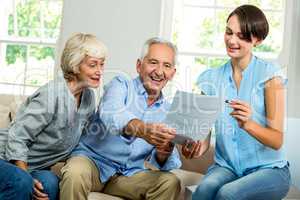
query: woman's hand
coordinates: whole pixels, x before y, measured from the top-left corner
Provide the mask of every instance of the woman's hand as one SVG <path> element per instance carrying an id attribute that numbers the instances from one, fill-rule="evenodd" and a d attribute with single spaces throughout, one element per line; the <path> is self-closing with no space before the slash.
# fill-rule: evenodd
<path id="1" fill-rule="evenodd" d="M 250 121 L 252 114 L 252 110 L 249 104 L 246 102 L 239 100 L 231 100 L 229 104 L 230 107 L 233 108 L 233 111 L 229 114 L 237 120 L 239 127 L 244 128 L 247 122 Z"/>
<path id="2" fill-rule="evenodd" d="M 44 188 L 43 187 L 41 183 L 36 179 L 34 179 L 34 184 L 33 199 L 36 200 L 49 200 L 49 199 L 48 195 L 42 192 Z"/>
<path id="3" fill-rule="evenodd" d="M 202 147 L 202 142 L 200 141 L 186 141 L 186 142 L 182 147 L 182 154 L 183 154 L 185 158 L 190 159 L 194 158 L 198 158 L 204 153 L 202 153 L 203 151 L 201 147 Z"/>

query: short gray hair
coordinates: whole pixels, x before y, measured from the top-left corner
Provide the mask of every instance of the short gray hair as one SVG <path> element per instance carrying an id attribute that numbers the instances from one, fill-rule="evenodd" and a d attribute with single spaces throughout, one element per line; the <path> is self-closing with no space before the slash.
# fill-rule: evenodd
<path id="1" fill-rule="evenodd" d="M 173 62 L 176 66 L 177 62 L 177 47 L 171 42 L 165 39 L 157 37 L 153 37 L 153 38 L 148 39 L 144 44 L 142 48 L 141 55 L 140 54 L 140 59 L 143 60 L 148 53 L 149 51 L 150 46 L 156 44 L 162 44 L 166 45 L 172 49 L 174 53 L 174 58 Z"/>
<path id="2" fill-rule="evenodd" d="M 89 34 L 80 33 L 76 33 L 68 39 L 65 45 L 61 58 L 61 68 L 65 79 L 68 80 L 74 80 L 74 79 L 79 72 L 79 67 L 84 58 L 87 56 L 95 57 L 101 59 L 105 59 L 107 56 L 107 49 L 105 45 L 100 41 L 97 39 L 95 35 Z"/>

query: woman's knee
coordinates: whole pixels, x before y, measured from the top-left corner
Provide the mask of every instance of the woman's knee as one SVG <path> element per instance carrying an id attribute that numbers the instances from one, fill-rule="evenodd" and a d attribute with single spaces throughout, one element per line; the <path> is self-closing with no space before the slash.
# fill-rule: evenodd
<path id="1" fill-rule="evenodd" d="M 215 199 L 218 200 L 232 200 L 241 199 L 241 198 L 243 194 L 240 193 L 237 188 L 234 188 L 227 185 L 223 185 L 225 186 L 221 187 L 218 191 Z"/>

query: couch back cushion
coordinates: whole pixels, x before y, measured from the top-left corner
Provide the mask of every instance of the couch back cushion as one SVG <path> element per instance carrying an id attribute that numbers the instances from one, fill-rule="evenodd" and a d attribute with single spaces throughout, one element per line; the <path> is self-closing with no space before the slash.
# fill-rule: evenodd
<path id="1" fill-rule="evenodd" d="M 10 122 L 15 116 L 17 110 L 22 103 L 26 98 L 26 96 L 9 95 L 5 94 L 0 94 L 0 128 L 3 128 L 8 127 L 8 126 Z"/>

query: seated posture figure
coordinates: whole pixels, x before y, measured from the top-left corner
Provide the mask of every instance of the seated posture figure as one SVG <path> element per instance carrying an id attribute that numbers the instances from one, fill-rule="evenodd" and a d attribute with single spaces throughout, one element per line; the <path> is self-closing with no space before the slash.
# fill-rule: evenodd
<path id="1" fill-rule="evenodd" d="M 172 43 L 158 38 L 152 38 L 145 42 L 142 51 L 141 56 L 137 61 L 136 68 L 139 75 L 137 78 L 130 80 L 122 76 L 115 77 L 106 87 L 98 111 L 87 127 L 77 148 L 73 151 L 72 156 L 62 170 L 63 179 L 60 183 L 60 199 L 87 199 L 89 193 L 95 191 L 130 199 L 140 199 L 155 200 L 160 199 L 171 200 L 176 198 L 180 191 L 180 183 L 177 177 L 168 171 L 180 167 L 181 163 L 178 153 L 170 141 L 175 137 L 175 130 L 161 123 L 165 117 L 170 105 L 162 93 L 162 89 L 175 74 L 176 48 Z M 153 171 L 146 169 L 144 165 L 146 159 L 160 170 Z"/>
<path id="2" fill-rule="evenodd" d="M 192 199 L 197 200 L 249 200 L 268 199 L 277 200 L 281 199 L 287 194 L 290 184 L 290 174 L 287 160 L 285 158 L 282 147 L 283 141 L 284 111 L 284 86 L 285 82 L 276 66 L 253 55 L 252 48 L 260 44 L 266 37 L 268 33 L 268 23 L 264 14 L 259 8 L 251 5 L 242 5 L 234 10 L 228 17 L 224 39 L 228 56 L 232 59 L 219 68 L 208 70 L 201 74 L 198 80 L 198 84 L 203 92 L 208 95 L 225 95 L 227 105 L 215 125 L 216 137 L 215 165 L 211 166 L 194 193 Z"/>
<path id="3" fill-rule="evenodd" d="M 68 156 L 78 143 L 84 126 L 87 120 L 95 111 L 95 103 L 93 91 L 88 88 L 98 88 L 102 74 L 104 61 L 106 56 L 106 47 L 92 35 L 79 33 L 71 37 L 67 42 L 63 51 L 61 59 L 61 67 L 64 77 L 60 76 L 40 88 L 25 101 L 21 106 L 16 115 L 16 118 L 7 129 L 0 129 L 0 200 L 26 200 L 33 199 L 54 200 L 58 198 L 59 192 L 58 177 L 49 170 L 51 166 L 64 159 Z"/>

